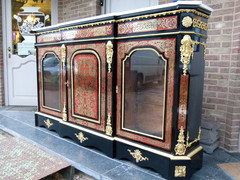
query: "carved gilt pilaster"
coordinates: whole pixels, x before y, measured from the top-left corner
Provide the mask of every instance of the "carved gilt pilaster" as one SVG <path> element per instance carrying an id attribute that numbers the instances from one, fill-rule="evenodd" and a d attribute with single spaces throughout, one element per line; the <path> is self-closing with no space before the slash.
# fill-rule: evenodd
<path id="1" fill-rule="evenodd" d="M 111 72 L 112 59 L 113 55 L 113 45 L 111 41 L 108 41 L 106 45 L 106 54 L 108 66 L 108 72 Z"/>

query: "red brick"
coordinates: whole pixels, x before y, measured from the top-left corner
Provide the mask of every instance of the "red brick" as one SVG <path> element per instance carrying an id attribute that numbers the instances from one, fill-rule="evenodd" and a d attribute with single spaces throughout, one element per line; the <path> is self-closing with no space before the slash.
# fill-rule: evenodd
<path id="1" fill-rule="evenodd" d="M 240 54 L 234 54 L 230 56 L 231 58 L 231 66 L 240 67 L 240 63 L 239 58 L 240 60 Z M 234 60 L 237 60 L 237 62 L 234 62 Z M 232 65 L 235 64 L 237 65 Z"/>
<path id="2" fill-rule="evenodd" d="M 240 93 L 240 88 L 232 87 L 230 87 L 229 90 L 230 93 Z"/>
<path id="3" fill-rule="evenodd" d="M 214 10 L 218 9 L 222 9 L 223 5 L 224 4 L 218 3 L 220 4 L 214 4 L 209 7 L 213 8 Z"/>
<path id="4" fill-rule="evenodd" d="M 219 55 L 213 55 L 207 54 L 206 56 L 206 60 L 219 60 L 220 59 Z M 208 45 L 207 44 L 207 46 L 208 46 Z"/>
<path id="5" fill-rule="evenodd" d="M 232 73 L 239 74 L 240 73 L 240 69 L 238 69 L 234 68 L 229 71 Z"/>
<path id="6" fill-rule="evenodd" d="M 232 46 L 235 47 L 236 47 L 240 48 L 240 40 L 236 40 L 232 42 Z"/>
<path id="7" fill-rule="evenodd" d="M 228 61 L 232 58 L 228 55 L 221 55 L 221 60 L 226 60 Z"/>
<path id="8" fill-rule="evenodd" d="M 226 8 L 230 7 L 234 7 L 234 2 L 228 2 L 224 3 L 224 6 L 222 7 Z"/>
<path id="9" fill-rule="evenodd" d="M 207 85 L 217 85 L 218 81 L 216 80 L 208 79 L 210 80 L 206 80 L 203 82 Z"/>
<path id="10" fill-rule="evenodd" d="M 234 21 L 234 25 L 236 28 L 235 27 L 234 31 L 237 30 L 239 28 L 240 24 L 240 20 L 236 20 Z M 236 32 L 237 32 L 238 31 L 236 31 Z"/>
<path id="11" fill-rule="evenodd" d="M 238 81 L 229 81 L 229 86 L 236 87 L 240 87 L 240 80 Z"/>
<path id="12" fill-rule="evenodd" d="M 221 68 L 220 71 L 220 73 L 229 73 L 230 71 L 230 69 L 228 68 Z"/>
<path id="13" fill-rule="evenodd" d="M 219 69 L 217 68 L 209 67 L 205 67 L 205 72 L 208 73 L 206 72 L 211 72 L 214 73 L 212 72 L 217 73 Z"/>
<path id="14" fill-rule="evenodd" d="M 222 15 L 231 14 L 234 12 L 234 8 L 230 8 L 226 9 L 214 10 L 213 13 L 214 16 L 218 16 Z"/>
<path id="15" fill-rule="evenodd" d="M 240 27 L 236 27 L 233 29 L 233 33 L 238 34 L 240 31 Z"/>
<path id="16" fill-rule="evenodd" d="M 215 105 L 213 104 L 206 103 L 208 104 L 204 103 L 203 106 L 203 108 L 210 109 L 215 109 Z"/>
<path id="17" fill-rule="evenodd" d="M 217 105 L 217 108 L 215 108 L 222 111 L 226 111 L 227 109 L 227 105 Z"/>
<path id="18" fill-rule="evenodd" d="M 212 98 L 208 98 L 207 101 L 207 103 L 218 104 L 224 104 L 228 101 L 224 99 Z"/>
<path id="19" fill-rule="evenodd" d="M 208 92 L 204 92 L 204 97 L 217 97 L 216 93 L 217 94 L 218 93 L 214 92 L 206 91 Z"/>
<path id="20" fill-rule="evenodd" d="M 224 99 L 228 97 L 228 94 L 224 93 L 218 93 L 217 98 L 223 99 L 224 97 Z"/>
<path id="21" fill-rule="evenodd" d="M 214 61 L 210 62 L 210 67 L 217 67 L 215 66 L 220 67 L 229 67 L 230 63 L 231 62 L 221 61 Z"/>
<path id="22" fill-rule="evenodd" d="M 208 86 L 208 90 L 210 91 L 219 92 L 227 92 L 228 88 L 226 87 L 212 86 Z"/>
<path id="23" fill-rule="evenodd" d="M 222 16 L 216 16 L 218 17 L 214 16 L 210 16 L 210 18 L 208 22 L 210 23 L 213 22 L 220 22 L 224 19 L 223 18 Z"/>
<path id="24" fill-rule="evenodd" d="M 234 29 L 222 29 L 222 33 L 225 34 L 232 34 L 233 30 Z"/>
<path id="25" fill-rule="evenodd" d="M 226 15 L 228 16 L 224 16 L 224 21 L 232 21 L 234 19 L 233 15 Z"/>

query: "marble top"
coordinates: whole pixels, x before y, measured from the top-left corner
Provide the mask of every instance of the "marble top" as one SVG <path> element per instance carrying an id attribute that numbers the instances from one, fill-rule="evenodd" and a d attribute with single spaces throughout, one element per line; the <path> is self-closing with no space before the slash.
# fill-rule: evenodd
<path id="1" fill-rule="evenodd" d="M 155 10 L 159 9 L 168 8 L 170 9 L 175 7 L 179 5 L 193 5 L 208 11 L 211 12 L 214 10 L 201 2 L 203 1 L 178 1 L 176 2 L 170 3 L 154 6 L 143 8 L 127 11 L 125 11 L 117 13 L 112 13 L 101 15 L 91 17 L 83 18 L 76 20 L 66 22 L 62 23 L 58 23 L 58 24 L 41 28 L 37 29 L 34 29 L 34 31 L 41 31 L 51 29 L 55 29 L 59 28 L 63 26 L 67 26 L 73 24 L 83 23 L 88 21 L 92 21 L 98 19 L 104 19 L 108 18 L 113 17 L 137 13 L 147 11 Z"/>

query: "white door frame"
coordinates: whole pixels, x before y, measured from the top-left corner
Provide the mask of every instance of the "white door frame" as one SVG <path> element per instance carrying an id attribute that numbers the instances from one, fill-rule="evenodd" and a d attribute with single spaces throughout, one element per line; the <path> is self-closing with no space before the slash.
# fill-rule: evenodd
<path id="1" fill-rule="evenodd" d="M 8 61 L 7 55 L 8 57 L 7 46 L 7 29 L 6 24 L 10 22 L 7 21 L 7 2 L 10 0 L 1 0 L 2 6 L 2 27 L 3 45 L 3 68 L 4 74 L 3 72 L 4 80 L 4 92 L 5 106 L 8 106 L 9 104 L 9 88 L 8 65 Z M 58 0 L 52 0 L 51 3 L 51 8 L 52 6 L 51 12 L 52 16 L 50 17 L 52 18 L 51 21 L 52 25 L 57 23 L 58 21 Z"/>

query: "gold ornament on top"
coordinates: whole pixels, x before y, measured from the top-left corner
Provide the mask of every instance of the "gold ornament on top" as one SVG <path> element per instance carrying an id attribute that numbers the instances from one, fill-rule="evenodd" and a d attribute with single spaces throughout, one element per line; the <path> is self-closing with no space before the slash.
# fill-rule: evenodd
<path id="1" fill-rule="evenodd" d="M 111 41 L 108 41 L 106 45 L 106 54 L 108 66 L 108 72 L 110 73 L 111 72 L 111 68 L 113 53 L 113 45 Z"/>
<path id="2" fill-rule="evenodd" d="M 192 26 L 193 22 L 192 18 L 189 16 L 187 16 L 183 18 L 182 23 L 183 26 L 188 28 L 188 27 Z"/>

